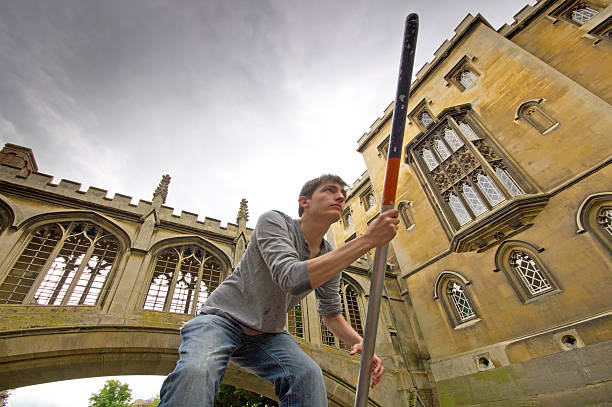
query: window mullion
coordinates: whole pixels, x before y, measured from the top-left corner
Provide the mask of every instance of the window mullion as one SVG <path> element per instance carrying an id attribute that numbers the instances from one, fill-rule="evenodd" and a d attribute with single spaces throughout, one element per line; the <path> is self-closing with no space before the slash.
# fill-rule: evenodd
<path id="1" fill-rule="evenodd" d="M 462 187 L 460 192 L 458 186 L 458 184 L 462 184 L 462 182 L 459 182 L 452 187 L 459 200 L 461 201 L 464 207 L 470 216 L 472 220 L 473 220 L 477 217 L 473 211 L 470 205 L 464 196 L 463 188 Z"/>
<path id="2" fill-rule="evenodd" d="M 191 310 L 190 308 L 190 316 L 197 312 L 197 308 L 199 300 L 199 296 L 201 284 L 202 279 L 204 271 L 204 266 L 207 259 L 206 254 L 208 253 L 204 253 L 198 269 L 198 273 L 195 287 L 193 295 L 193 305 Z"/>
<path id="3" fill-rule="evenodd" d="M 91 241 L 89 246 L 82 261 L 77 270 L 63 298 L 60 305 L 65 306 L 70 298 L 73 291 L 84 269 L 87 265 L 92 254 L 94 249 L 94 243 L 96 239 L 102 232 L 98 230 L 95 238 Z M 86 229 L 85 229 L 83 233 L 87 239 Z"/>
<path id="4" fill-rule="evenodd" d="M 170 307 L 172 302 L 176 284 L 177 283 L 179 272 L 180 274 L 182 264 L 184 260 L 183 253 L 183 248 L 180 248 L 180 250 L 177 250 L 178 258 L 177 264 L 174 271 L 171 282 L 169 286 L 167 295 L 165 303 L 163 309 L 164 312 L 169 312 Z"/>
<path id="5" fill-rule="evenodd" d="M 47 273 L 54 262 L 66 239 L 69 234 L 68 231 L 69 228 L 65 229 L 58 223 L 54 225 L 58 225 L 59 229 L 63 234 L 61 238 L 57 243 L 55 247 L 51 252 L 47 260 L 41 269 L 36 279 L 33 283 L 28 293 L 23 300 L 22 304 L 26 305 L 31 303 L 35 294 Z M 30 235 L 30 239 L 28 241 L 28 245 L 33 237 L 34 230 Z M 27 247 L 27 244 L 22 251 Z"/>
<path id="6" fill-rule="evenodd" d="M 481 170 L 482 172 L 482 168 L 477 168 L 467 177 L 467 181 L 473 189 L 479 198 L 483 205 L 487 208 L 487 212 L 491 210 L 493 207 L 489 201 L 486 195 L 482 190 L 476 178 L 478 175 L 478 171 Z"/>

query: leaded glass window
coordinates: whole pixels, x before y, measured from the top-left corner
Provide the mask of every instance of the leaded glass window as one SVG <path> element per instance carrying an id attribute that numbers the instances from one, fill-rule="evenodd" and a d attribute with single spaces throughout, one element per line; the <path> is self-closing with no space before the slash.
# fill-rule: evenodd
<path id="1" fill-rule="evenodd" d="M 505 170 L 498 166 L 495 169 L 495 171 L 501 181 L 513 197 L 514 196 L 520 195 L 524 193 L 518 185 L 512 178 Z"/>
<path id="2" fill-rule="evenodd" d="M 456 79 L 465 89 L 469 88 L 476 82 L 477 78 L 477 76 L 472 72 L 468 69 L 464 69 L 459 73 L 457 74 Z"/>
<path id="3" fill-rule="evenodd" d="M 452 304 L 454 311 L 460 322 L 464 322 L 476 317 L 476 315 L 469 299 L 464 290 L 464 287 L 454 280 L 450 280 L 447 284 L 446 289 L 446 293 Z"/>
<path id="4" fill-rule="evenodd" d="M 465 208 L 461 200 L 454 194 L 450 194 L 449 200 L 450 206 L 454 214 L 461 225 L 471 221 L 471 217 Z"/>
<path id="5" fill-rule="evenodd" d="M 58 222 L 38 227 L 31 235 L 27 245 L 0 287 L 0 303 L 9 304 L 71 305 L 95 305 L 98 301 L 119 251 L 119 241 L 109 232 L 94 223 L 74 221 L 72 222 Z"/>
<path id="6" fill-rule="evenodd" d="M 368 206 L 368 208 L 374 207 L 376 204 L 375 198 L 373 194 L 371 193 L 369 193 L 366 198 L 367 198 Z"/>
<path id="7" fill-rule="evenodd" d="M 343 214 L 344 227 L 347 228 L 351 227 L 353 225 L 353 221 L 351 213 L 348 211 Z"/>
<path id="8" fill-rule="evenodd" d="M 412 156 L 424 175 L 438 206 L 447 214 L 446 218 L 452 228 L 456 230 L 490 210 L 500 203 L 514 196 L 522 194 L 522 190 L 511 176 L 504 159 L 494 146 L 486 139 L 484 131 L 476 123 L 469 112 L 453 112 L 444 117 L 415 143 L 411 149 Z"/>
<path id="9" fill-rule="evenodd" d="M 323 321 L 322 317 L 320 314 L 320 318 L 321 336 L 322 344 L 325 345 L 334 347 L 337 345 L 336 342 L 336 338 L 333 334 L 326 326 Z"/>
<path id="10" fill-rule="evenodd" d="M 144 309 L 156 311 L 161 311 L 185 314 L 194 314 L 206 300 L 211 292 L 220 284 L 224 268 L 220 260 L 214 255 L 201 247 L 193 245 L 185 245 L 163 249 L 156 257 L 151 280 L 144 304 Z"/>
<path id="11" fill-rule="evenodd" d="M 458 125 L 461 130 L 468 140 L 472 141 L 480 139 L 472 129 L 469 124 L 464 121 L 459 121 Z"/>
<path id="12" fill-rule="evenodd" d="M 612 236 L 612 209 L 606 208 L 601 210 L 600 210 L 597 216 L 597 222 L 601 228 L 611 236 Z"/>
<path id="13" fill-rule="evenodd" d="M 463 142 L 457 135 L 454 130 L 447 126 L 444 130 L 444 137 L 447 142 L 452 150 L 454 152 L 453 153 L 463 146 Z"/>
<path id="14" fill-rule="evenodd" d="M 445 144 L 441 139 L 437 138 L 434 142 L 435 147 L 440 156 L 442 160 L 443 161 L 451 155 Z"/>
<path id="15" fill-rule="evenodd" d="M 303 316 L 302 305 L 300 301 L 293 309 L 288 312 L 288 331 L 293 335 L 300 338 L 304 338 L 304 320 Z"/>
<path id="16" fill-rule="evenodd" d="M 491 205 L 494 206 L 501 202 L 505 200 L 505 198 L 498 189 L 488 176 L 481 173 L 477 177 L 477 184 L 480 189 L 483 193 Z"/>
<path id="17" fill-rule="evenodd" d="M 525 251 L 515 250 L 510 253 L 510 264 L 524 285 L 532 296 L 538 295 L 551 290 L 553 288 L 545 276 L 537 262 Z"/>
<path id="18" fill-rule="evenodd" d="M 578 25 L 582 25 L 587 22 L 593 17 L 598 14 L 599 11 L 587 6 L 581 6 L 577 8 L 570 11 L 569 15 L 572 21 L 576 22 Z"/>
<path id="19" fill-rule="evenodd" d="M 358 334 L 363 336 L 363 327 L 358 302 L 358 292 L 346 279 L 342 278 L 339 291 L 342 302 L 342 315 Z M 329 346 L 333 346 L 347 351 L 351 349 L 351 345 L 342 342 L 331 333 L 324 324 L 322 318 L 320 318 L 322 343 Z"/>
<path id="20" fill-rule="evenodd" d="M 422 156 L 424 161 L 430 170 L 434 169 L 438 166 L 438 162 L 434 156 L 429 149 L 426 148 L 422 150 Z"/>
<path id="21" fill-rule="evenodd" d="M 472 210 L 475 215 L 478 216 L 488 210 L 473 187 L 467 184 L 463 185 L 463 194 L 465 198 Z"/>
<path id="22" fill-rule="evenodd" d="M 433 121 L 433 119 L 431 115 L 426 111 L 422 111 L 418 116 L 418 118 L 424 128 L 430 125 Z"/>

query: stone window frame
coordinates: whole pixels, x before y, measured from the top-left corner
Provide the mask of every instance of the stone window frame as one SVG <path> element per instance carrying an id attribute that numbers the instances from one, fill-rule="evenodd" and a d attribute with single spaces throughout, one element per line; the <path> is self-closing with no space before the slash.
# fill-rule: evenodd
<path id="1" fill-rule="evenodd" d="M 130 247 L 130 239 L 120 227 L 92 212 L 86 211 L 47 213 L 35 216 L 21 223 L 17 228 L 22 230 L 22 235 L 9 256 L 11 265 L 0 281 L 0 289 L 4 295 L 13 286 L 25 287 L 18 292 L 22 299 L 10 301 L 9 297 L 2 299 L 0 304 L 27 305 L 34 305 L 52 307 L 57 306 L 102 307 L 114 282 L 116 273 L 126 253 L 126 247 Z M 113 238 L 116 244 L 114 257 L 102 280 L 94 277 L 101 268 L 99 262 L 92 266 L 90 261 L 95 257 L 96 243 Z M 84 252 L 75 261 L 76 271 L 65 276 L 65 271 L 57 261 L 62 251 L 67 250 L 75 254 L 79 245 L 66 241 L 71 237 L 81 235 L 90 242 Z M 36 249 L 34 241 L 35 234 L 46 229 L 55 228 L 61 234 L 47 253 L 42 250 L 42 243 Z M 51 297 L 47 299 L 54 303 L 34 304 L 35 296 L 46 282 L 46 288 L 52 290 Z M 22 270 L 15 267 L 19 264 L 27 264 L 29 277 L 24 274 L 16 276 Z M 80 225 L 87 225 L 87 230 L 95 230 L 94 236 L 89 235 L 86 230 L 73 232 Z M 49 272 L 63 272 L 64 274 L 59 277 L 60 281 L 52 287 L 55 278 Z M 86 270 L 92 267 L 94 271 L 86 283 Z M 16 283 L 8 283 L 10 277 L 18 279 Z M 23 286 L 24 279 L 32 282 Z M 32 261 L 24 262 L 28 257 L 32 257 Z M 92 287 L 94 298 L 91 299 Z M 49 249 L 48 242 L 44 246 Z M 28 267 L 35 265 L 35 269 Z M 80 296 L 75 303 L 76 296 Z"/>
<path id="2" fill-rule="evenodd" d="M 342 212 L 341 221 L 345 230 L 347 230 L 351 229 L 354 225 L 354 221 L 352 218 L 352 214 L 353 212 L 349 204 Z"/>
<path id="3" fill-rule="evenodd" d="M 598 44 L 602 39 L 608 41 L 612 41 L 612 17 L 608 17 L 605 21 L 598 25 L 588 33 L 596 38 L 593 44 Z"/>
<path id="4" fill-rule="evenodd" d="M 307 318 L 305 317 L 305 313 L 304 300 L 300 300 L 287 314 L 287 319 L 286 323 L 288 332 L 295 337 L 305 339 L 305 334 L 307 330 L 306 325 Z"/>
<path id="5" fill-rule="evenodd" d="M 549 15 L 553 20 L 555 22 L 560 19 L 567 22 L 580 27 L 588 23 L 598 14 L 602 12 L 606 5 L 600 4 L 596 1 L 588 0 L 590 1 L 580 0 L 569 0 L 564 2 L 553 10 Z M 596 12 L 588 20 L 581 22 L 572 17 L 572 13 L 579 8 L 586 8 Z"/>
<path id="6" fill-rule="evenodd" d="M 475 67 L 473 63 L 478 59 L 473 56 L 467 54 L 462 57 L 444 77 L 447 83 L 446 86 L 448 87 L 453 85 L 463 92 L 467 89 L 473 88 L 479 80 L 481 74 Z M 467 88 L 458 78 L 459 75 L 466 71 L 471 72 L 475 77 L 475 81 Z"/>
<path id="7" fill-rule="evenodd" d="M 562 290 L 559 284 L 540 256 L 544 249 L 525 241 L 515 240 L 507 240 L 502 243 L 497 250 L 495 257 L 496 272 L 502 270 L 509 283 L 523 304 L 528 304 L 555 294 L 560 294 Z M 538 293 L 533 293 L 530 289 L 513 264 L 512 257 L 514 253 L 522 253 L 527 255 L 536 265 L 539 273 L 550 287 Z"/>
<path id="8" fill-rule="evenodd" d="M 388 151 L 390 143 L 390 135 L 389 135 L 377 146 L 378 156 L 384 158 L 386 161 L 388 157 Z"/>
<path id="9" fill-rule="evenodd" d="M 434 285 L 433 300 L 440 300 L 441 305 L 444 310 L 450 324 L 456 331 L 473 325 L 481 321 L 480 315 L 473 296 L 470 291 L 471 281 L 466 278 L 459 272 L 449 270 L 445 270 L 438 275 Z M 467 317 L 462 317 L 459 313 L 454 301 L 450 298 L 447 288 L 452 282 L 462 288 L 462 292 L 469 306 L 472 311 L 472 315 Z"/>
<path id="10" fill-rule="evenodd" d="M 406 230 L 414 230 L 415 226 L 414 214 L 412 210 L 413 206 L 413 201 L 400 201 L 397 208 L 398 209 L 400 216 L 405 226 Z"/>
<path id="11" fill-rule="evenodd" d="M 364 315 L 365 306 L 363 302 L 364 293 L 360 285 L 355 282 L 354 280 L 343 273 L 340 284 L 340 291 L 343 308 L 341 313 L 352 328 L 363 338 L 365 322 Z M 320 330 L 321 334 L 321 340 L 323 345 L 334 347 L 342 350 L 349 351 L 352 347 L 340 341 L 325 325 L 319 313 Z M 347 293 L 349 289 L 353 291 L 354 295 L 354 301 L 349 302 Z"/>
<path id="12" fill-rule="evenodd" d="M 502 206 L 516 196 L 522 195 L 532 191 L 533 187 L 505 155 L 468 105 L 446 109 L 440 115 L 435 125 L 418 135 L 406 147 L 406 161 L 410 162 L 421 182 L 428 198 L 436 212 L 450 236 L 479 220 L 498 206 Z M 444 125 L 451 128 L 464 144 L 444 159 L 435 155 L 438 164 L 434 169 L 430 169 L 419 152 L 422 147 L 437 135 Z M 471 166 L 469 178 L 463 176 L 456 180 L 451 179 L 442 165 L 451 158 L 466 151 L 472 156 L 467 164 Z M 505 198 L 494 206 L 471 178 L 483 173 Z M 462 186 L 467 182 L 487 210 L 477 215 L 463 196 Z M 461 223 L 457 213 L 451 206 L 450 197 L 451 192 L 458 199 L 470 219 Z M 464 133 L 460 126 L 464 123 L 470 129 L 472 134 Z M 509 179 L 505 181 L 502 176 Z M 441 175 L 436 173 L 442 171 Z M 516 189 L 512 189 L 512 184 Z M 441 187 L 445 188 L 442 192 Z"/>
<path id="13" fill-rule="evenodd" d="M 371 185 L 365 189 L 365 191 L 360 194 L 360 201 L 366 212 L 377 206 L 377 205 L 373 189 Z M 369 199 L 370 195 L 374 201 L 374 203 L 370 203 Z"/>
<path id="14" fill-rule="evenodd" d="M 612 211 L 612 191 L 604 191 L 587 196 L 579 206 L 576 213 L 577 234 L 589 233 L 594 236 L 597 241 L 605 248 L 612 252 L 612 228 L 609 217 L 604 216 Z"/>
<path id="15" fill-rule="evenodd" d="M 518 108 L 515 117 L 515 121 L 521 120 L 527 123 L 535 129 L 542 135 L 546 135 L 560 127 L 560 123 L 546 111 L 542 105 L 545 99 L 541 98 L 539 99 L 530 100 L 521 104 Z"/>
<path id="16" fill-rule="evenodd" d="M 415 123 L 422 132 L 433 126 L 437 123 L 437 119 L 428 106 L 433 103 L 426 98 L 425 98 L 420 101 L 412 111 L 408 113 L 409 125 Z M 428 124 L 424 125 L 421 120 L 421 114 L 426 113 L 431 117 L 432 121 Z"/>
<path id="17" fill-rule="evenodd" d="M 159 242 L 151 252 L 148 272 L 144 284 L 142 298 L 140 302 L 140 309 L 149 312 L 158 312 L 171 313 L 175 315 L 197 315 L 200 300 L 205 300 L 221 283 L 227 277 L 230 266 L 226 259 L 209 246 L 198 241 L 179 239 L 181 241 Z M 177 308 L 183 300 L 179 297 L 174 305 L 173 303 L 180 272 L 183 268 L 184 261 L 193 258 L 197 260 L 195 249 L 203 252 L 197 271 L 195 286 L 192 290 L 193 294 L 188 297 L 188 301 L 193 301 L 184 305 L 189 305 L 189 312 L 178 312 Z M 164 272 L 168 271 L 171 277 L 170 282 L 161 302 L 159 302 L 159 290 L 152 293 L 155 273 L 163 270 L 157 268 L 160 255 L 172 252 L 173 249 L 179 257 L 172 270 L 164 268 Z M 216 260 L 219 269 L 214 271 L 218 271 L 219 276 L 218 281 L 207 280 L 205 285 L 214 287 L 207 292 L 206 298 L 199 298 L 202 283 L 206 272 L 205 265 L 211 259 Z M 190 249 L 195 251 L 191 253 L 185 253 L 182 249 Z M 188 270 L 193 271 L 193 267 Z"/>

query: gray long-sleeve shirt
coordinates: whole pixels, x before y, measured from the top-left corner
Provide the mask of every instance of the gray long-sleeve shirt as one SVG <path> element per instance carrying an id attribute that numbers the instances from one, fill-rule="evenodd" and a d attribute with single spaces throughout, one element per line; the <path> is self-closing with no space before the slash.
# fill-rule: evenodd
<path id="1" fill-rule="evenodd" d="M 269 211 L 260 216 L 244 255 L 234 270 L 209 297 L 201 309 L 201 313 L 214 314 L 231 318 L 251 329 L 262 332 L 273 333 L 282 332 L 285 327 L 287 313 L 312 290 L 306 263 L 309 256 L 309 249 L 298 219 L 293 219 L 280 211 Z M 323 316 L 330 317 L 339 315 L 343 310 L 339 290 L 341 275 L 339 274 L 314 290 L 318 301 L 318 310 Z M 331 250 L 329 243 L 324 240 L 319 255 L 325 254 Z"/>

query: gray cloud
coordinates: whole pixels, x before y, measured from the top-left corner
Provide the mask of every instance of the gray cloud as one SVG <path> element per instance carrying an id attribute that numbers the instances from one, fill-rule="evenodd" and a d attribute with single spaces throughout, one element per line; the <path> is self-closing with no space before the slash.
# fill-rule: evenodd
<path id="1" fill-rule="evenodd" d="M 355 149 L 357 140 L 393 98 L 404 15 L 413 10 L 422 15 L 416 69 L 431 58 L 434 51 L 468 12 L 481 12 L 497 27 L 521 8 L 512 0 L 491 3 L 474 0 L 459 3 L 448 1 L 324 2 L 227 0 L 223 1 L 5 0 L 0 3 L 0 140 L 32 147 L 42 172 L 149 200 L 163 172 L 172 174 L 168 205 L 233 222 L 241 197 L 249 198 L 252 217 L 272 207 L 294 213 L 296 196 L 302 181 L 326 171 L 338 172 L 351 183 L 365 169 Z"/>

